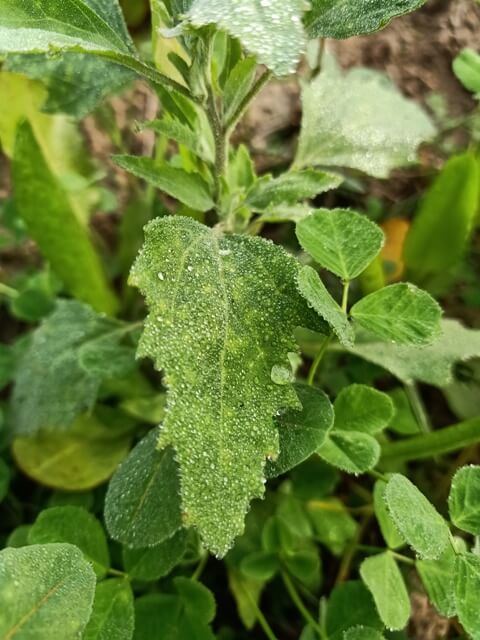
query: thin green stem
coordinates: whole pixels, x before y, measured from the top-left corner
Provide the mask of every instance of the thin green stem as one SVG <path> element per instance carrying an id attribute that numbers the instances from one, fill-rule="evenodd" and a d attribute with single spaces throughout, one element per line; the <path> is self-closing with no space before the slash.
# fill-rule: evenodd
<path id="1" fill-rule="evenodd" d="M 278 639 L 271 628 L 268 622 L 260 608 L 255 600 L 246 587 L 242 584 L 242 589 L 246 595 L 249 600 L 251 605 L 255 612 L 258 622 L 262 628 L 266 636 L 270 640 L 278 640 Z"/>
<path id="2" fill-rule="evenodd" d="M 313 385 L 315 379 L 316 373 L 325 353 L 327 350 L 332 338 L 331 334 L 330 336 L 326 337 L 323 342 L 321 346 L 317 355 L 313 361 L 311 366 L 309 372 L 307 379 L 307 384 L 311 386 Z"/>
<path id="3" fill-rule="evenodd" d="M 350 281 L 344 281 L 343 283 L 343 287 L 342 302 L 341 306 L 344 313 L 347 313 L 348 309 L 348 300 L 350 284 Z"/>
<path id="4" fill-rule="evenodd" d="M 281 575 L 286 588 L 292 601 L 296 607 L 299 612 L 302 616 L 307 624 L 311 625 L 321 636 L 322 634 L 322 630 L 319 624 L 318 624 L 305 606 L 294 584 L 290 577 L 286 572 L 282 571 Z"/>
<path id="5" fill-rule="evenodd" d="M 202 574 L 207 564 L 209 557 L 208 553 L 204 553 L 204 554 L 201 558 L 194 572 L 190 578 L 194 581 L 198 581 Z"/>
<path id="6" fill-rule="evenodd" d="M 410 405 L 422 432 L 427 433 L 433 431 L 421 397 L 419 393 L 417 385 L 413 382 L 411 383 L 405 384 L 405 389 Z"/>
<path id="7" fill-rule="evenodd" d="M 214 173 L 215 189 L 214 198 L 218 205 L 221 193 L 221 179 L 224 174 L 226 169 L 227 153 L 227 137 L 218 111 L 214 94 L 211 87 L 209 90 L 206 108 L 206 112 L 214 138 L 215 148 L 215 160 Z"/>
<path id="8" fill-rule="evenodd" d="M 110 575 L 120 577 L 127 579 L 130 579 L 130 577 L 127 573 L 113 568 L 109 568 L 107 572 Z"/>
<path id="9" fill-rule="evenodd" d="M 368 526 L 371 519 L 371 515 L 366 515 L 358 528 L 355 536 L 345 553 L 344 553 L 336 579 L 335 584 L 338 584 L 347 580 L 350 572 L 352 562 L 355 555 L 359 548 L 359 545 Z"/>
<path id="10" fill-rule="evenodd" d="M 16 298 L 19 296 L 19 292 L 15 289 L 5 284 L 0 282 L 0 294 L 2 294 L 12 299 Z"/>
<path id="11" fill-rule="evenodd" d="M 272 77 L 272 72 L 268 70 L 259 76 L 250 90 L 245 96 L 233 114 L 226 123 L 227 138 L 229 137 L 247 109 L 253 99 L 262 89 Z"/>
<path id="12" fill-rule="evenodd" d="M 387 443 L 382 446 L 382 453 L 381 462 L 390 464 L 430 458 L 449 453 L 476 444 L 480 442 L 480 418 L 473 418 L 448 427 L 395 442 Z"/>
<path id="13" fill-rule="evenodd" d="M 415 565 L 415 561 L 413 559 L 398 553 L 394 551 L 390 550 L 389 553 L 396 559 L 400 562 L 413 566 Z"/>
<path id="14" fill-rule="evenodd" d="M 368 475 L 378 480 L 383 480 L 384 482 L 388 482 L 388 478 L 385 475 L 378 471 L 374 469 L 371 469 L 367 471 Z"/>

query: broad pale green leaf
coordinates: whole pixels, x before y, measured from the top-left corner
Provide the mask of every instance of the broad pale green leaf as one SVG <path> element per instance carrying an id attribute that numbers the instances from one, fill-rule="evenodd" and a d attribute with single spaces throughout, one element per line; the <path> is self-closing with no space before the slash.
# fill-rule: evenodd
<path id="1" fill-rule="evenodd" d="M 209 0 L 194 0 L 188 15 L 189 21 L 197 27 L 213 23 L 240 40 L 245 49 L 256 56 L 259 62 L 265 65 L 277 75 L 286 75 L 294 72 L 305 47 L 306 41 L 302 23 L 302 17 L 305 6 L 302 0 L 270 0 L 260 3 L 255 0 L 220 0 L 214 3 Z"/>
<path id="2" fill-rule="evenodd" d="M 355 354 L 386 369 L 400 380 L 406 383 L 410 383 L 416 380 L 442 388 L 453 381 L 453 367 L 455 363 L 467 360 L 471 358 L 480 356 L 480 331 L 463 327 L 458 321 L 446 319 L 441 322 L 442 333 L 439 338 L 431 345 L 420 347 L 395 344 L 388 342 L 372 340 L 371 336 L 358 336 L 354 347 L 349 350 Z"/>
<path id="3" fill-rule="evenodd" d="M 299 167 L 314 165 L 350 167 L 380 178 L 387 178 L 392 169 L 415 161 L 418 146 L 423 142 L 432 138 L 436 131 L 426 113 L 413 102 L 403 97 L 386 76 L 378 72 L 359 68 L 343 73 L 328 66 L 303 92 L 303 122 L 295 165 Z"/>
<path id="4" fill-rule="evenodd" d="M 345 281 L 355 278 L 364 270 L 380 251 L 384 242 L 384 235 L 380 228 L 367 218 L 351 210 L 337 209 L 332 210 L 320 209 L 296 224 L 296 232 L 298 239 L 304 250 L 308 252 L 321 266 L 336 274 Z"/>
<path id="5" fill-rule="evenodd" d="M 417 211 L 405 242 L 404 251 L 404 259 L 409 279 L 435 293 L 443 293 L 451 283 L 467 250 L 474 227 L 480 195 L 480 178 L 478 161 L 473 153 L 451 157 L 424 196 Z M 456 211 L 453 217 L 451 211 Z"/>
<path id="6" fill-rule="evenodd" d="M 202 212 L 212 209 L 214 205 L 208 185 L 199 174 L 189 173 L 182 169 L 173 167 L 165 163 L 160 165 L 153 159 L 144 157 L 128 156 L 113 156 L 114 161 L 121 167 L 136 176 L 143 179 L 191 208 Z"/>
<path id="7" fill-rule="evenodd" d="M 277 459 L 273 461 L 269 460 L 266 466 L 266 476 L 271 479 L 295 467 L 317 451 L 324 441 L 329 429 L 333 426 L 334 415 L 332 405 L 324 392 L 314 387 L 301 384 L 296 384 L 295 389 L 302 405 L 302 410 L 287 410 L 277 419 L 280 439 L 280 453 Z"/>
<path id="8" fill-rule="evenodd" d="M 341 390 L 334 402 L 335 420 L 335 428 L 344 431 L 358 431 L 374 435 L 387 427 L 394 416 L 394 408 L 392 400 L 386 394 L 366 385 L 360 384 L 353 384 Z"/>
<path id="9" fill-rule="evenodd" d="M 16 207 L 19 214 L 26 223 L 29 233 L 36 242 L 58 276 L 72 295 L 78 299 L 89 304 L 98 311 L 113 313 L 117 306 L 117 302 L 108 284 L 104 270 L 86 227 L 78 217 L 63 186 L 51 171 L 29 123 L 25 122 L 19 128 L 16 141 L 12 169 Z"/>
<path id="10" fill-rule="evenodd" d="M 480 557 L 470 553 L 467 553 L 457 556 L 455 570 L 455 601 L 458 618 L 465 630 L 473 640 L 478 640 L 480 637 L 480 611 L 478 605 L 480 598 Z"/>
<path id="11" fill-rule="evenodd" d="M 279 455 L 279 435 L 272 417 L 281 409 L 299 407 L 299 402 L 292 385 L 272 383 L 272 370 L 276 367 L 291 369 L 288 354 L 297 350 L 293 335 L 295 326 L 317 322 L 296 289 L 298 263 L 282 249 L 263 239 L 233 235 L 225 236 L 190 219 L 177 217 L 155 220 L 146 229 L 146 242 L 132 270 L 131 284 L 140 288 L 146 298 L 149 313 L 139 348 L 139 355 L 153 357 L 156 368 L 164 370 L 167 389 L 167 412 L 159 442 L 161 449 L 172 444 L 180 467 L 182 504 L 185 523 L 198 529 L 207 547 L 222 556 L 243 529 L 243 520 L 251 498 L 263 496 L 265 460 Z"/>
<path id="12" fill-rule="evenodd" d="M 351 628 L 360 625 L 366 625 L 377 630 L 383 629 L 383 625 L 378 615 L 374 602 L 370 593 L 362 582 L 356 580 L 338 584 L 332 591 L 328 602 L 325 623 L 327 633 L 330 640 L 343 640 L 345 632 Z M 351 606 L 353 602 L 356 606 Z"/>
<path id="13" fill-rule="evenodd" d="M 264 177 L 257 181 L 247 196 L 246 205 L 255 210 L 262 211 L 272 206 L 284 204 L 294 204 L 299 201 L 314 197 L 321 193 L 337 188 L 344 179 L 340 176 L 311 169 L 301 171 L 293 171 L 287 172 L 276 178 Z"/>
<path id="14" fill-rule="evenodd" d="M 7 70 L 23 74 L 30 78 L 41 81 L 47 89 L 48 96 L 41 109 L 48 113 L 64 113 L 77 118 L 83 118 L 97 107 L 107 96 L 120 92 L 136 77 L 131 71 L 117 64 L 86 54 L 67 53 L 60 59 L 51 59 L 48 55 L 38 54 L 12 55 L 8 57 L 5 66 Z"/>
<path id="15" fill-rule="evenodd" d="M 448 617 L 452 617 L 456 613 L 455 600 L 455 573 L 456 557 L 452 547 L 448 546 L 443 555 L 438 560 L 417 560 L 416 567 L 429 598 L 441 615 Z"/>
<path id="16" fill-rule="evenodd" d="M 114 475 L 110 482 L 105 503 L 105 520 L 108 531 L 112 538 L 130 547 L 140 549 L 157 545 L 174 535 L 182 525 L 179 492 L 178 472 L 172 449 L 157 451 L 159 429 L 152 429 L 144 439 L 140 441 Z"/>
<path id="17" fill-rule="evenodd" d="M 137 599 L 135 605 L 135 616 L 136 622 L 134 640 L 151 640 L 157 636 L 160 628 L 162 635 L 162 640 L 214 640 L 215 637 L 209 625 L 215 614 L 215 604 L 213 596 L 207 588 L 198 582 L 180 577 L 173 579 L 175 594 L 151 594 Z"/>
<path id="18" fill-rule="evenodd" d="M 94 487 L 106 481 L 113 473 L 117 467 L 128 454 L 131 444 L 131 436 L 127 434 L 116 434 L 102 424 L 94 416 L 85 416 L 78 419 L 68 433 L 50 432 L 41 432 L 35 436 L 14 439 L 13 454 L 18 465 L 23 472 L 41 484 L 56 489 L 68 491 L 83 491 Z"/>
<path id="19" fill-rule="evenodd" d="M 319 455 L 328 463 L 348 473 L 359 474 L 375 467 L 379 460 L 381 451 L 380 446 L 376 439 L 366 433 L 355 431 L 343 431 L 334 429 L 327 437 L 324 443 L 318 450 Z"/>
<path id="20" fill-rule="evenodd" d="M 311 10 L 305 15 L 305 23 L 310 38 L 320 37 L 341 39 L 373 32 L 383 28 L 394 18 L 413 11 L 423 5 L 427 0 L 316 0 L 311 0 Z"/>
<path id="21" fill-rule="evenodd" d="M 123 562 L 125 570 L 131 578 L 146 581 L 155 581 L 169 574 L 172 570 L 181 560 L 186 550 L 187 538 L 187 530 L 181 529 L 172 537 L 157 545 L 140 549 L 130 549 L 124 546 L 123 553 Z"/>
<path id="22" fill-rule="evenodd" d="M 388 511 L 385 496 L 386 482 L 380 479 L 375 482 L 373 495 L 375 515 L 384 539 L 390 549 L 396 549 L 404 544 L 404 540 L 399 532 Z"/>
<path id="23" fill-rule="evenodd" d="M 421 558 L 434 560 L 440 557 L 449 543 L 449 529 L 444 519 L 427 499 L 410 480 L 399 474 L 394 474 L 388 482 L 385 492 L 385 498 L 389 512 L 393 519 L 397 528 L 404 538 L 418 554 Z"/>
<path id="24" fill-rule="evenodd" d="M 403 577 L 392 555 L 388 551 L 365 559 L 360 566 L 360 576 L 372 594 L 379 614 L 385 626 L 392 630 L 398 630 L 406 627 L 410 614 L 410 601 Z"/>
<path id="25" fill-rule="evenodd" d="M 0 601 L 3 605 L 0 609 L 0 637 L 5 640 L 51 640 L 56 637 L 65 640 L 77 640 L 81 636 L 90 616 L 95 590 L 95 574 L 79 549 L 69 544 L 47 544 L 0 550 Z"/>
<path id="26" fill-rule="evenodd" d="M 373 629 L 370 627 L 361 626 L 357 626 L 347 630 L 344 634 L 343 640 L 385 640 L 384 635 L 375 629 Z"/>
<path id="27" fill-rule="evenodd" d="M 33 53 L 70 50 L 105 53 L 112 52 L 132 55 L 135 50 L 126 28 L 117 0 L 70 0 L 67 4 L 61 0 L 0 0 L 0 49 L 3 53 L 16 52 Z"/>
<path id="28" fill-rule="evenodd" d="M 448 502 L 450 516 L 452 521 L 455 526 L 476 536 L 480 535 L 480 466 L 475 466 L 471 465 L 462 468 L 457 471 L 452 481 Z"/>
<path id="29" fill-rule="evenodd" d="M 134 601 L 131 587 L 128 580 L 119 578 L 107 580 L 97 584 L 91 617 L 83 635 L 83 640 L 132 640 L 134 627 Z"/>
<path id="30" fill-rule="evenodd" d="M 100 578 L 104 577 L 110 564 L 109 553 L 105 534 L 99 521 L 91 514 L 83 508 L 72 506 L 64 506 L 60 507 L 53 507 L 42 511 L 30 530 L 28 538 L 30 544 L 67 543 L 74 545 L 82 551 L 95 570 L 96 575 Z"/>
<path id="31" fill-rule="evenodd" d="M 346 314 L 341 308 L 331 295 L 326 288 L 317 272 L 312 267 L 306 266 L 300 270 L 298 277 L 298 283 L 299 291 L 318 314 L 327 322 L 334 332 L 341 343 L 345 346 L 353 346 L 355 337 L 353 329 Z"/>
<path id="32" fill-rule="evenodd" d="M 124 373 L 135 365 L 133 348 L 125 350 L 119 343 L 124 335 L 123 324 L 96 313 L 89 307 L 73 300 L 58 300 L 55 311 L 34 331 L 32 340 L 17 368 L 11 404 L 11 422 L 14 433 L 18 435 L 33 434 L 43 428 L 66 431 L 80 414 L 92 409 L 102 380 Z M 98 355 L 108 354 L 108 359 L 98 360 Z"/>
<path id="33" fill-rule="evenodd" d="M 480 95 L 480 55 L 472 49 L 464 48 L 460 53 L 453 61 L 453 71 L 462 84 L 463 84 L 468 90 Z"/>
<path id="34" fill-rule="evenodd" d="M 396 283 L 370 294 L 355 304 L 351 310 L 351 314 L 355 321 L 365 329 L 383 339 L 402 344 L 419 345 L 431 343 L 440 333 L 441 308 L 435 300 L 426 292 L 409 283 Z"/>

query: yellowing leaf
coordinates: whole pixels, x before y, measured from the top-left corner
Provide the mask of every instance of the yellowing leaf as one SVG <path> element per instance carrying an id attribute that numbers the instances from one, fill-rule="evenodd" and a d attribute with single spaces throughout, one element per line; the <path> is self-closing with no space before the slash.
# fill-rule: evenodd
<path id="1" fill-rule="evenodd" d="M 180 469 L 182 502 L 185 523 L 198 529 L 207 547 L 222 556 L 243 529 L 244 516 L 252 498 L 262 496 L 264 491 L 264 468 L 267 457 L 276 458 L 279 452 L 279 435 L 272 416 L 284 407 L 301 408 L 291 384 L 274 384 L 271 370 L 290 369 L 288 354 L 297 350 L 292 334 L 296 325 L 317 321 L 296 289 L 298 263 L 282 249 L 260 238 L 225 236 L 188 218 L 165 218 L 152 222 L 146 229 L 146 242 L 132 270 L 131 283 L 141 289 L 150 311 L 139 347 L 139 355 L 152 357 L 157 368 L 165 370 L 165 383 L 168 389 L 166 415 L 159 441 L 159 447 L 173 446 Z"/>

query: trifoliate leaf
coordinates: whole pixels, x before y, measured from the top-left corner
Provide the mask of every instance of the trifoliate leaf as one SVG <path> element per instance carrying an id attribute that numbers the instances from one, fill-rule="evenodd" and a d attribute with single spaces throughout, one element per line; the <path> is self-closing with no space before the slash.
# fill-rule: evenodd
<path id="1" fill-rule="evenodd" d="M 449 529 L 444 519 L 427 499 L 410 480 L 399 474 L 394 474 L 388 482 L 385 492 L 385 498 L 389 512 L 403 537 L 423 559 L 439 559 L 449 542 Z"/>
<path id="2" fill-rule="evenodd" d="M 452 547 L 448 546 L 442 556 L 436 560 L 417 560 L 416 567 L 429 598 L 441 615 L 447 617 L 451 617 L 456 614 L 455 599 L 455 572 L 456 558 L 455 553 Z"/>
<path id="3" fill-rule="evenodd" d="M 452 521 L 455 526 L 476 536 L 480 535 L 480 466 L 475 466 L 471 465 L 462 468 L 457 471 L 452 481 L 448 502 L 450 516 Z"/>
<path id="4" fill-rule="evenodd" d="M 92 565 L 99 579 L 104 577 L 110 564 L 108 547 L 104 531 L 99 521 L 85 509 L 72 506 L 64 506 L 62 507 L 53 507 L 42 511 L 31 528 L 28 538 L 30 544 L 62 543 L 73 544 L 83 552 L 86 558 Z"/>
<path id="5" fill-rule="evenodd" d="M 134 628 L 134 601 L 131 587 L 127 579 L 108 579 L 97 584 L 92 613 L 82 640 L 105 640 L 109 638 L 117 640 L 132 640 Z"/>
<path id="6" fill-rule="evenodd" d="M 463 327 L 458 321 L 447 319 L 441 322 L 442 333 L 433 344 L 421 347 L 394 344 L 390 342 L 376 341 L 368 336 L 358 336 L 354 347 L 348 350 L 356 355 L 384 368 L 405 383 L 410 383 L 416 380 L 442 388 L 453 381 L 453 366 L 457 362 L 480 356 L 480 331 Z"/>
<path id="7" fill-rule="evenodd" d="M 426 113 L 413 102 L 403 97 L 386 76 L 376 71 L 358 68 L 344 73 L 330 67 L 321 72 L 313 82 L 303 90 L 303 122 L 295 165 L 301 167 L 316 165 L 349 167 L 380 178 L 386 178 L 392 169 L 415 161 L 418 146 L 423 142 L 432 138 L 435 133 L 435 129 Z"/>
<path id="8" fill-rule="evenodd" d="M 175 534 L 182 525 L 177 466 L 171 449 L 157 450 L 159 430 L 154 428 L 136 446 L 111 479 L 105 501 L 105 520 L 108 531 L 112 538 L 132 548 L 140 549 L 160 544 Z"/>
<path id="9" fill-rule="evenodd" d="M 378 615 L 374 602 L 370 593 L 363 583 L 358 580 L 338 584 L 332 591 L 328 603 L 325 622 L 328 638 L 332 640 L 343 640 L 344 633 L 352 627 L 356 627 L 359 625 L 366 625 L 377 630 L 383 629 L 383 625 Z M 354 601 L 355 606 L 351 606 Z"/>
<path id="10" fill-rule="evenodd" d="M 348 317 L 331 295 L 326 288 L 317 272 L 309 266 L 305 266 L 300 271 L 298 277 L 298 286 L 301 293 L 312 307 L 332 328 L 340 342 L 345 346 L 353 346 L 355 337 L 353 329 L 349 322 Z"/>
<path id="11" fill-rule="evenodd" d="M 351 310 L 352 317 L 365 329 L 385 340 L 391 340 L 398 343 L 419 345 L 431 343 L 440 333 L 440 323 L 442 311 L 437 302 L 426 292 L 408 283 L 396 283 L 370 294 L 355 304 Z"/>
<path id="12" fill-rule="evenodd" d="M 124 546 L 123 553 L 123 560 L 124 568 L 131 578 L 146 581 L 155 581 L 167 575 L 181 560 L 186 551 L 187 539 L 188 534 L 186 530 L 180 529 L 174 536 L 157 545 L 140 549 L 130 549 Z"/>
<path id="13" fill-rule="evenodd" d="M 305 15 L 305 23 L 310 37 L 334 38 L 341 39 L 373 32 L 385 27 L 392 19 L 415 10 L 424 4 L 426 0 L 372 0 L 311 0 L 311 10 Z"/>
<path id="14" fill-rule="evenodd" d="M 295 389 L 302 405 L 302 410 L 287 410 L 277 419 L 280 439 L 280 454 L 276 460 L 267 462 L 266 473 L 267 478 L 273 478 L 295 467 L 312 455 L 324 443 L 328 430 L 332 427 L 334 416 L 332 405 L 324 392 L 312 386 L 297 384 Z"/>
<path id="15" fill-rule="evenodd" d="M 392 400 L 386 394 L 366 385 L 360 384 L 353 384 L 341 390 L 334 402 L 335 420 L 335 428 L 344 431 L 358 431 L 374 435 L 387 427 L 394 416 L 394 408 Z"/>
<path id="16" fill-rule="evenodd" d="M 91 308 L 76 301 L 59 300 L 55 310 L 34 332 L 32 341 L 17 368 L 11 407 L 11 421 L 14 433 L 19 435 L 32 434 L 43 428 L 67 431 L 78 416 L 93 407 L 102 380 L 125 372 L 134 366 L 134 349 L 126 350 L 119 344 L 125 333 L 121 331 L 125 325 L 95 313 Z M 97 355 L 108 349 L 108 358 L 99 360 Z"/>
<path id="17" fill-rule="evenodd" d="M 384 624 L 391 630 L 400 630 L 406 625 L 410 615 L 410 602 L 407 590 L 401 573 L 393 556 L 388 551 L 365 559 L 360 566 L 360 576 L 372 594 L 379 614 Z"/>
<path id="18" fill-rule="evenodd" d="M 325 441 L 318 450 L 319 455 L 328 463 L 348 473 L 359 474 L 375 467 L 379 460 L 381 451 L 380 446 L 376 439 L 366 433 L 355 431 L 343 431 L 334 429 L 327 437 Z"/>
<path id="19" fill-rule="evenodd" d="M 0 612 L 0 637 L 6 640 L 16 638 L 20 639 L 51 640 L 56 637 L 65 640 L 77 640 L 82 635 L 91 613 L 95 587 L 95 574 L 79 549 L 69 544 L 47 544 L 0 550 L 0 601 L 2 605 Z"/>
<path id="20" fill-rule="evenodd" d="M 286 75 L 294 72 L 306 43 L 302 22 L 302 17 L 305 6 L 304 0 L 264 0 L 260 3 L 256 0 L 223 0 L 213 3 L 209 0 L 195 0 L 188 14 L 189 21 L 196 26 L 215 24 L 240 40 L 245 49 L 256 56 L 259 62 L 265 65 L 277 75 Z"/>
<path id="21" fill-rule="evenodd" d="M 225 236 L 190 219 L 177 217 L 158 219 L 146 227 L 146 242 L 132 270 L 131 281 L 145 295 L 149 311 L 138 354 L 154 358 L 157 369 L 164 369 L 167 389 L 167 411 L 159 442 L 160 447 L 174 446 L 181 476 L 182 509 L 186 525 L 197 527 L 207 547 L 220 555 L 225 553 L 243 529 L 243 520 L 251 498 L 263 496 L 266 457 L 277 458 L 279 451 L 279 436 L 272 417 L 281 409 L 299 407 L 299 402 L 291 384 L 277 385 L 271 379 L 272 367 L 279 366 L 290 369 L 288 354 L 297 350 L 292 332 L 296 326 L 316 321 L 296 289 L 298 263 L 282 249 L 261 238 Z"/>
<path id="22" fill-rule="evenodd" d="M 296 232 L 298 239 L 304 250 L 310 254 L 318 264 L 339 276 L 346 281 L 357 277 L 364 270 L 380 251 L 384 242 L 384 235 L 380 228 L 367 218 L 351 210 L 337 209 L 332 210 L 320 209 L 315 211 L 309 216 L 297 223 Z"/>
<path id="23" fill-rule="evenodd" d="M 478 640 L 480 637 L 480 617 L 478 604 L 480 597 L 480 557 L 470 553 L 465 553 L 457 556 L 455 570 L 455 601 L 458 618 L 465 630 L 473 640 Z"/>

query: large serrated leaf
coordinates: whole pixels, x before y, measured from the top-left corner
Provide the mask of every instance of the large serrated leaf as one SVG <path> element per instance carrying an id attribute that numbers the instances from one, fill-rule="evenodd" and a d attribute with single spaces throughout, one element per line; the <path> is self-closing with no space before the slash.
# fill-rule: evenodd
<path id="1" fill-rule="evenodd" d="M 157 368 L 164 370 L 168 393 L 167 412 L 159 442 L 160 448 L 173 445 L 180 468 L 183 511 L 186 524 L 197 527 L 206 545 L 217 554 L 223 555 L 243 528 L 243 520 L 251 498 L 262 496 L 264 491 L 264 468 L 267 457 L 276 458 L 279 452 L 279 436 L 272 417 L 282 408 L 299 407 L 299 402 L 291 384 L 273 384 L 270 373 L 290 369 L 288 353 L 297 350 L 292 331 L 297 326 L 315 319 L 296 289 L 297 262 L 282 249 L 263 239 L 221 234 L 187 218 L 165 218 L 152 222 L 146 229 L 146 242 L 132 270 L 131 281 L 146 297 L 149 313 L 139 348 L 139 355 L 152 357 Z"/>
<path id="2" fill-rule="evenodd" d="M 424 4 L 426 0 L 311 0 L 311 11 L 306 15 L 305 22 L 309 36 L 341 39 L 373 32 L 382 28 L 388 24 L 391 19 L 415 10 Z"/>
<path id="3" fill-rule="evenodd" d="M 302 16 L 305 4 L 302 0 L 247 0 L 219 0 L 215 2 L 208 0 L 195 0 L 188 15 L 190 21 L 197 26 L 214 23 L 239 39 L 246 49 L 257 56 L 258 60 L 278 75 L 285 75 L 293 72 L 300 59 L 306 40 L 302 23 Z"/>

